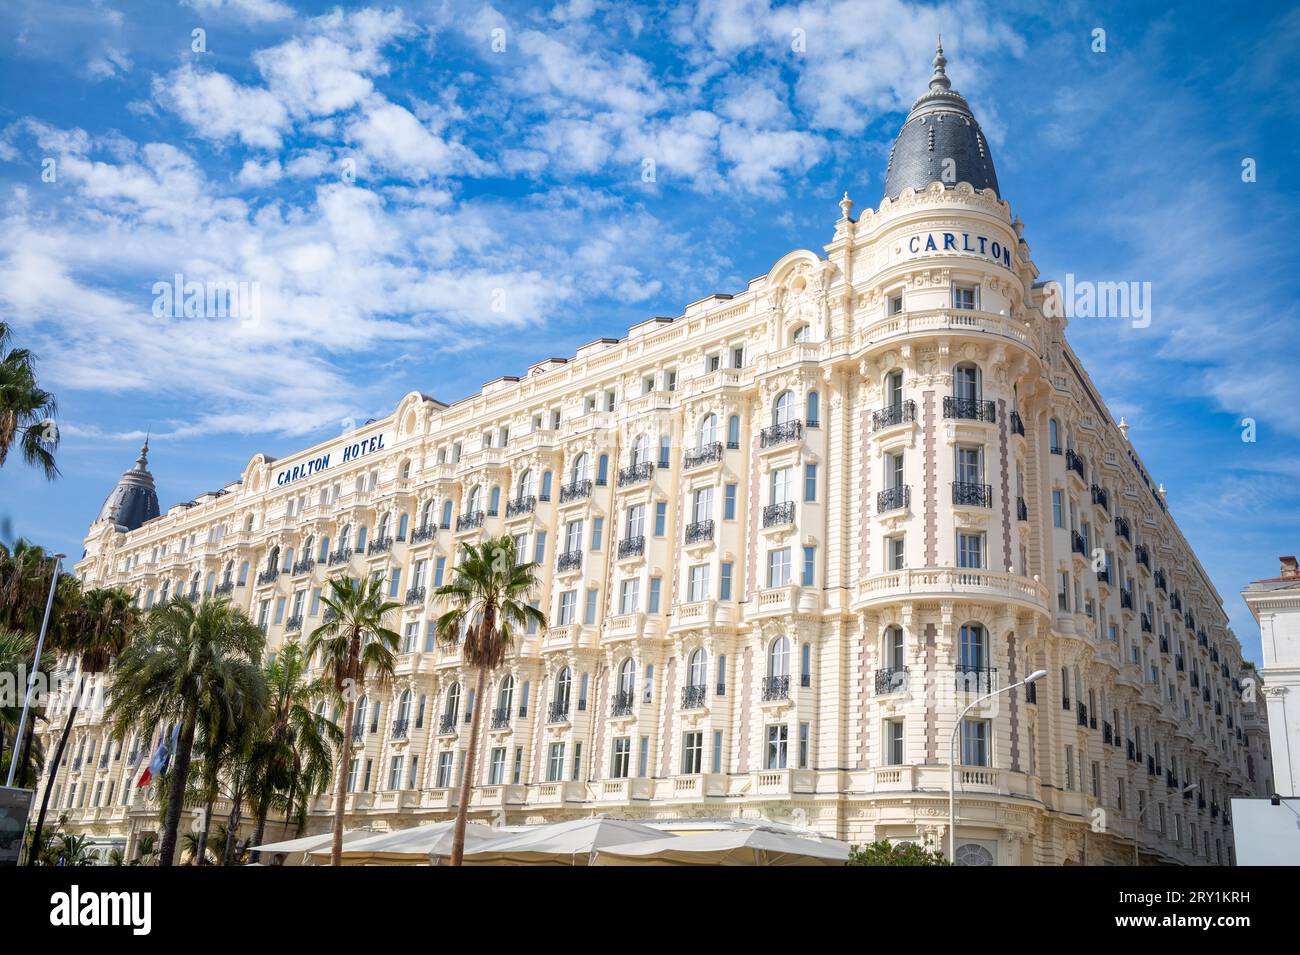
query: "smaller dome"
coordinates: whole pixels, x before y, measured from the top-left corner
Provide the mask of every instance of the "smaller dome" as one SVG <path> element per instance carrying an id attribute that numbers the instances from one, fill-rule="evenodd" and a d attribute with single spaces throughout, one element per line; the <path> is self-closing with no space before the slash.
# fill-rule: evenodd
<path id="1" fill-rule="evenodd" d="M 148 469 L 147 459 L 148 443 L 147 438 L 134 465 L 125 472 L 102 506 L 97 522 L 108 521 L 118 530 L 129 531 L 137 529 L 144 523 L 161 515 L 153 477 Z"/>

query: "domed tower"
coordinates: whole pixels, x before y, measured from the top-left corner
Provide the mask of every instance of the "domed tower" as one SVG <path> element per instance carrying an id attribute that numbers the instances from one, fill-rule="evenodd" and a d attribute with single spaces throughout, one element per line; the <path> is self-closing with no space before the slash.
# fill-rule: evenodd
<path id="1" fill-rule="evenodd" d="M 123 474 L 118 483 L 106 499 L 97 518 L 97 522 L 110 522 L 118 531 L 134 531 L 147 521 L 159 516 L 160 510 L 153 477 L 148 468 L 147 455 L 149 446 L 147 438 L 134 465 Z"/>
<path id="2" fill-rule="evenodd" d="M 934 71 L 927 91 L 914 102 L 909 115 L 892 148 L 886 176 L 884 196 L 895 200 L 907 186 L 920 192 L 933 181 L 940 181 L 951 187 L 959 182 L 969 182 L 977 192 L 986 188 L 1001 196 L 993 163 L 986 139 L 965 98 L 952 88 L 945 71 L 947 61 L 939 41 L 933 62 Z"/>

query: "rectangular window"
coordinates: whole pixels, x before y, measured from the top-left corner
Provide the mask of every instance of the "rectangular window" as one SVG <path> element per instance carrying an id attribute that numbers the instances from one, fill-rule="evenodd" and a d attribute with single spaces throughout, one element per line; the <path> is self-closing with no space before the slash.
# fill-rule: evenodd
<path id="1" fill-rule="evenodd" d="M 281 624 L 283 620 L 286 598 L 282 597 L 276 598 L 275 607 L 274 623 L 277 625 Z"/>
<path id="2" fill-rule="evenodd" d="M 683 733 L 683 743 L 681 771 L 683 775 L 699 774 L 702 770 L 703 733 L 699 731 Z"/>
<path id="3" fill-rule="evenodd" d="M 709 568 L 707 564 L 690 566 L 688 573 L 688 601 L 693 602 L 700 602 L 709 598 L 709 577 L 708 572 Z"/>
<path id="4" fill-rule="evenodd" d="M 817 499 L 817 464 L 805 464 L 804 487 L 804 500 L 807 502 L 815 502 Z"/>
<path id="5" fill-rule="evenodd" d="M 666 532 L 666 514 L 667 502 L 657 502 L 655 506 L 654 533 L 655 537 L 663 537 Z"/>
<path id="6" fill-rule="evenodd" d="M 583 625 L 594 625 L 596 621 L 598 593 L 598 589 L 587 589 L 586 594 L 584 613 Z"/>
<path id="7" fill-rule="evenodd" d="M 621 737 L 613 740 L 610 776 L 616 779 L 627 778 L 630 770 L 630 764 L 631 742 L 630 737 Z"/>
<path id="8" fill-rule="evenodd" d="M 733 363 L 733 368 L 738 369 L 742 368 L 744 365 L 744 347 L 734 347 L 732 351 Z"/>
<path id="9" fill-rule="evenodd" d="M 395 567 L 391 572 L 388 597 L 395 598 L 398 596 L 400 586 L 401 568 Z"/>
<path id="10" fill-rule="evenodd" d="M 401 788 L 402 772 L 404 761 L 404 757 L 400 755 L 394 755 L 390 761 L 390 769 L 387 789 L 394 790 Z"/>
<path id="11" fill-rule="evenodd" d="M 800 769 L 805 769 L 808 767 L 809 755 L 809 744 L 810 724 L 802 721 L 799 725 L 799 757 L 798 764 Z"/>
<path id="12" fill-rule="evenodd" d="M 767 726 L 766 736 L 767 743 L 765 757 L 765 768 L 769 770 L 778 770 L 787 768 L 788 728 L 785 724 Z"/>
<path id="13" fill-rule="evenodd" d="M 638 777 L 646 777 L 648 773 L 649 751 L 649 736 L 641 736 L 639 742 L 638 767 Z"/>
<path id="14" fill-rule="evenodd" d="M 1063 491 L 1059 489 L 1053 489 L 1052 494 L 1053 520 L 1053 526 L 1056 528 L 1065 528 L 1064 520 Z"/>
<path id="15" fill-rule="evenodd" d="M 723 736 L 721 730 L 715 730 L 713 736 L 712 773 L 722 773 L 722 756 Z"/>
<path id="16" fill-rule="evenodd" d="M 770 484 L 770 504 L 778 504 L 792 502 L 794 498 L 794 468 L 787 467 L 771 471 Z"/>
<path id="17" fill-rule="evenodd" d="M 989 766 L 989 724 L 988 720 L 967 719 L 962 721 L 961 730 L 961 744 L 962 764 L 970 766 Z"/>
<path id="18" fill-rule="evenodd" d="M 733 564 L 730 562 L 723 562 L 720 566 L 720 590 L 719 599 L 724 600 L 732 600 L 732 592 Z"/>
<path id="19" fill-rule="evenodd" d="M 548 757 L 547 782 L 559 782 L 563 780 L 564 774 L 565 742 L 554 742 L 549 745 Z"/>
<path id="20" fill-rule="evenodd" d="M 600 550 L 602 545 L 603 527 L 603 518 L 599 517 L 595 517 L 592 522 L 591 543 L 591 550 L 596 551 Z"/>
<path id="21" fill-rule="evenodd" d="M 655 576 L 650 578 L 650 583 L 648 607 L 648 613 L 655 614 L 660 613 L 660 604 L 662 577 Z"/>
<path id="22" fill-rule="evenodd" d="M 436 558 L 435 564 L 434 583 L 435 587 L 439 587 L 443 585 L 444 581 L 446 561 L 445 557 L 440 556 Z"/>
<path id="23" fill-rule="evenodd" d="M 567 626 L 574 623 L 576 619 L 577 593 L 575 589 L 561 593 L 559 605 L 558 626 Z"/>
<path id="24" fill-rule="evenodd" d="M 489 779 L 489 785 L 502 785 L 504 780 L 506 753 L 506 748 L 501 747 L 492 749 L 490 758 Z"/>
<path id="25" fill-rule="evenodd" d="M 977 447 L 957 447 L 957 480 L 961 483 L 978 485 L 983 483 L 982 460 L 982 450 Z"/>
<path id="26" fill-rule="evenodd" d="M 888 311 L 890 315 L 896 315 L 903 311 L 904 298 L 902 294 L 896 294 L 890 296 L 888 300 Z"/>
<path id="27" fill-rule="evenodd" d="M 625 538 L 630 539 L 644 536 L 644 505 L 634 505 L 628 507 L 626 511 L 625 528 Z"/>
<path id="28" fill-rule="evenodd" d="M 512 782 L 515 784 L 520 784 L 522 777 L 523 751 L 523 747 L 517 747 L 515 751 L 514 763 L 512 775 Z"/>
<path id="29" fill-rule="evenodd" d="M 620 615 L 627 615 L 637 611 L 639 604 L 639 578 L 632 578 L 623 581 L 621 585 L 620 600 Z"/>
<path id="30" fill-rule="evenodd" d="M 963 568 L 978 569 L 984 566 L 982 557 L 983 549 L 983 534 L 958 534 L 958 566 Z"/>
<path id="31" fill-rule="evenodd" d="M 885 542 L 886 556 L 886 569 L 891 571 L 905 569 L 905 537 L 901 535 L 894 537 L 887 538 Z"/>
<path id="32" fill-rule="evenodd" d="M 813 546 L 803 546 L 803 562 L 801 578 L 801 585 L 809 587 L 814 585 L 815 576 L 816 548 Z"/>
<path id="33" fill-rule="evenodd" d="M 565 553 L 575 553 L 581 550 L 584 522 L 580 519 L 567 522 L 565 530 Z"/>
<path id="34" fill-rule="evenodd" d="M 790 548 L 773 549 L 768 553 L 767 584 L 768 588 L 780 587 L 788 585 L 790 580 L 791 564 Z"/>
<path id="35" fill-rule="evenodd" d="M 1074 746 L 1067 744 L 1065 747 L 1065 784 L 1067 790 L 1075 790 L 1074 760 Z"/>
<path id="36" fill-rule="evenodd" d="M 735 520 L 736 516 L 737 496 L 737 484 L 733 483 L 725 484 L 724 495 L 724 512 L 723 516 L 725 520 Z"/>
<path id="37" fill-rule="evenodd" d="M 575 743 L 571 774 L 571 780 L 575 782 L 580 781 L 581 771 L 581 759 L 582 745 L 580 741 Z"/>
<path id="38" fill-rule="evenodd" d="M 904 722 L 900 720 L 890 720 L 885 723 L 885 764 L 890 765 L 902 765 L 904 761 Z"/>
<path id="39" fill-rule="evenodd" d="M 540 530 L 535 533 L 534 556 L 534 563 L 543 564 L 545 560 L 546 532 Z"/>
<path id="40" fill-rule="evenodd" d="M 954 285 L 953 290 L 953 309 L 974 310 L 977 306 L 977 291 L 975 287 L 971 286 Z"/>

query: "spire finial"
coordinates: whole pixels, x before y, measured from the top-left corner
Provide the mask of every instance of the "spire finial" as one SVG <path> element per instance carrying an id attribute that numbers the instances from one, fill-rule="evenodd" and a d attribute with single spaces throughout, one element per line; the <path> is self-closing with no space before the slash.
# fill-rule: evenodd
<path id="1" fill-rule="evenodd" d="M 933 63 L 934 71 L 928 87 L 932 90 L 950 90 L 951 84 L 945 73 L 945 68 L 947 61 L 944 55 L 941 40 L 941 35 L 937 35 L 936 49 Z"/>
<path id="2" fill-rule="evenodd" d="M 843 219 L 849 219 L 854 204 L 850 198 L 847 191 L 845 191 L 842 198 L 839 203 L 841 210 Z"/>

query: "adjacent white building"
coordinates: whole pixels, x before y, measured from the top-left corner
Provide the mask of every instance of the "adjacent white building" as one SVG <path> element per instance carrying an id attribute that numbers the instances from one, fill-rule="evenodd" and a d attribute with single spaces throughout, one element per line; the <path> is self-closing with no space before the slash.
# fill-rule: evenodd
<path id="1" fill-rule="evenodd" d="M 1272 760 L 1268 771 L 1273 781 L 1273 791 L 1283 796 L 1300 797 L 1300 573 L 1295 556 L 1280 557 L 1279 577 L 1253 581 L 1243 593 L 1243 597 L 1260 626 L 1263 663 L 1258 672 L 1263 686 L 1259 690 L 1266 705 Z"/>

